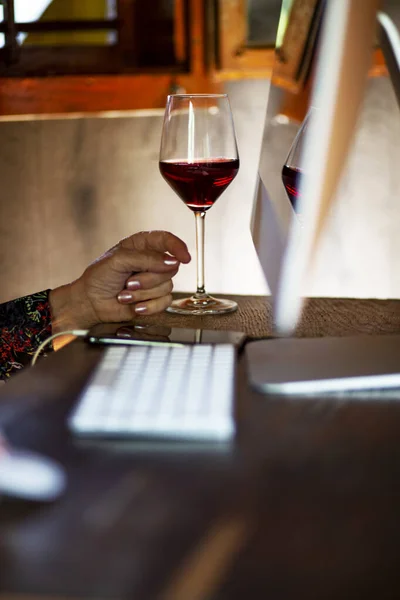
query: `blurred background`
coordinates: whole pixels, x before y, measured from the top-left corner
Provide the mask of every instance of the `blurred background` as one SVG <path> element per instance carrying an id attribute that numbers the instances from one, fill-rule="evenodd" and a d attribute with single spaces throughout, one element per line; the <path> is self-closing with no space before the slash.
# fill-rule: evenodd
<path id="1" fill-rule="evenodd" d="M 194 217 L 161 177 L 157 166 L 165 97 L 169 92 L 229 92 L 237 134 L 241 164 L 239 175 L 206 217 L 206 288 L 213 293 L 264 294 L 268 292 L 251 240 L 249 227 L 280 15 L 280 38 L 284 35 L 292 0 L 189 0 L 1 0 L 0 5 L 0 301 L 65 283 L 79 276 L 88 263 L 121 238 L 139 230 L 168 229 L 184 239 L 195 257 Z M 354 146 L 322 242 L 309 295 L 400 298 L 400 114 L 379 48 L 375 48 Z M 278 182 L 285 157 L 306 111 L 308 83 L 305 79 L 301 87 L 291 78 L 277 82 L 281 90 L 270 143 L 271 183 L 278 195 L 285 192 Z M 195 260 L 176 276 L 175 290 L 195 290 Z M 307 19 L 319 0 L 304 0 L 297 18 Z M 383 5 L 400 27 L 400 6 L 393 0 Z"/>

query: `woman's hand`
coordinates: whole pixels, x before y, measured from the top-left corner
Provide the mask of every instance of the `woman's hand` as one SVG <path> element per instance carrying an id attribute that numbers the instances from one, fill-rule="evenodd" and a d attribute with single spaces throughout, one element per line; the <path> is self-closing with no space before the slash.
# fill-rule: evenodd
<path id="1" fill-rule="evenodd" d="M 50 291 L 50 301 L 54 333 L 73 328 L 87 328 L 99 322 L 118 322 L 131 320 L 135 314 L 153 314 L 164 310 L 171 304 L 172 278 L 177 272 L 181 263 L 188 263 L 191 259 L 185 243 L 173 234 L 163 231 L 139 232 L 123 240 L 87 267 L 81 277 L 72 283 Z"/>

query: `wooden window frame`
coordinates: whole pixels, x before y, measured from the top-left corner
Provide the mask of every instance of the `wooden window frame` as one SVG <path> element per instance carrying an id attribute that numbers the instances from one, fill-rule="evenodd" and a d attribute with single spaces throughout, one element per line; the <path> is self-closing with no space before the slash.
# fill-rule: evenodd
<path id="1" fill-rule="evenodd" d="M 247 27 L 247 0 L 216 0 L 217 4 L 218 33 L 217 38 L 217 57 L 215 77 L 221 81 L 233 79 L 254 78 L 271 78 L 275 57 L 274 47 L 268 48 L 255 48 L 247 45 L 248 34 Z"/>
<path id="2" fill-rule="evenodd" d="M 282 46 L 278 49 L 272 48 L 256 48 L 245 45 L 248 38 L 247 25 L 247 0 L 213 0 L 217 6 L 218 29 L 217 36 L 217 60 L 215 66 L 215 76 L 218 81 L 233 79 L 256 78 L 272 78 L 275 84 L 289 91 L 298 93 L 302 91 L 311 70 L 318 24 L 322 15 L 321 3 L 317 0 L 295 0 Z M 374 53 L 369 76 L 387 76 L 387 70 L 381 50 L 377 49 Z"/>
<path id="3" fill-rule="evenodd" d="M 11 120 L 38 117 L 47 118 L 65 116 L 79 116 L 124 111 L 150 110 L 163 111 L 167 94 L 179 92 L 190 93 L 220 93 L 224 80 L 251 78 L 271 78 L 274 74 L 274 82 L 289 91 L 304 94 L 302 90 L 305 83 L 303 78 L 300 85 L 292 79 L 277 81 L 280 75 L 275 63 L 275 48 L 261 49 L 246 46 L 247 34 L 246 27 L 247 21 L 246 0 L 175 0 L 176 9 L 175 32 L 175 51 L 182 63 L 187 56 L 187 70 L 167 70 L 155 72 L 105 75 L 101 74 L 36 77 L 0 77 L 0 120 Z M 376 76 L 388 75 L 381 51 L 377 49 L 369 75 Z M 179 16 L 184 2 L 188 2 L 188 30 Z M 313 2 L 316 0 L 296 0 L 296 2 Z M 218 16 L 217 23 L 214 18 L 217 10 Z"/>
<path id="4" fill-rule="evenodd" d="M 108 75 L 74 75 L 47 77 L 30 77 L 24 78 L 0 77 L 0 120 L 7 120 L 37 116 L 45 118 L 67 115 L 74 116 L 93 114 L 150 109 L 163 110 L 167 94 L 179 92 L 192 93 L 201 92 L 206 93 L 219 92 L 222 86 L 210 74 L 205 61 L 205 13 L 203 0 L 188 0 L 189 20 L 189 36 L 186 42 L 184 25 L 179 18 L 175 24 L 176 38 L 175 42 L 177 50 L 181 56 L 187 51 L 188 57 L 188 65 L 185 71 L 172 71 Z M 176 0 L 176 8 L 181 7 L 184 0 Z"/>
<path id="5" fill-rule="evenodd" d="M 24 23 L 16 23 L 14 17 L 14 0 L 4 0 L 5 15 L 4 22 L 0 24 L 0 31 L 5 34 L 6 44 L 0 51 L 0 77 L 43 77 L 48 76 L 128 74 L 143 73 L 145 69 L 138 62 L 138 52 L 135 24 L 135 0 L 117 0 L 117 19 L 46 20 Z M 86 32 L 92 33 L 101 31 L 117 31 L 117 42 L 111 45 L 71 44 L 50 46 L 44 45 L 19 46 L 16 37 L 18 33 L 37 34 L 47 34 Z M 181 24 L 180 35 L 182 42 L 176 62 L 158 70 L 177 72 L 188 71 L 188 13 L 189 9 L 188 0 L 176 0 L 174 10 L 175 16 L 174 21 Z"/>

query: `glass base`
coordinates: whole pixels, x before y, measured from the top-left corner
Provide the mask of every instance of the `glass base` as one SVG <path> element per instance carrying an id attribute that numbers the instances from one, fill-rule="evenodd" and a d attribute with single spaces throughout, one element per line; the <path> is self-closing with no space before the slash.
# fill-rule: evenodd
<path id="1" fill-rule="evenodd" d="M 174 300 L 169 308 L 167 308 L 167 312 L 187 315 L 224 314 L 234 312 L 238 307 L 237 303 L 231 300 L 215 298 L 207 294 L 194 294 L 193 296 L 186 298 Z"/>

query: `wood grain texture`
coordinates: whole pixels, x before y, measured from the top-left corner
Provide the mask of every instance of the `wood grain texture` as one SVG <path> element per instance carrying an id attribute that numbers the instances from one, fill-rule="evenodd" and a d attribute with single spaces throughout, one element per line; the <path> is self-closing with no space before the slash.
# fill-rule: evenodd
<path id="1" fill-rule="evenodd" d="M 42 452 L 63 463 L 70 481 L 64 498 L 47 506 L 3 501 L 0 516 L 0 595 L 13 600 L 33 598 L 137 598 L 141 600 L 170 597 L 213 598 L 236 600 L 273 597 L 281 599 L 398 598 L 400 593 L 398 572 L 400 435 L 400 397 L 381 390 L 372 395 L 289 398 L 264 396 L 248 389 L 245 360 L 239 360 L 237 396 L 238 433 L 233 452 L 191 451 L 164 446 L 148 449 L 132 444 L 79 443 L 70 436 L 65 422 L 79 389 L 102 353 L 102 348 L 88 347 L 81 339 L 19 374 L 0 390 L 0 425 L 13 443 Z M 306 311 L 302 334 L 398 331 L 400 302 L 314 299 Z M 265 315 L 268 298 L 238 298 L 242 311 L 223 318 L 214 316 L 207 325 L 216 328 L 232 325 L 253 332 L 254 322 L 264 324 L 266 334 Z M 193 317 L 185 317 L 180 324 L 192 326 Z M 158 322 L 172 322 L 173 316 L 165 315 Z"/>
<path id="2" fill-rule="evenodd" d="M 195 77 L 187 74 L 172 72 L 168 73 L 133 75 L 111 75 L 56 77 L 48 78 L 26 78 L 22 79 L 0 78 L 0 116 L 47 114 L 92 113 L 110 111 L 136 110 L 146 108 L 164 108 L 166 97 L 177 84 L 189 93 L 218 91 L 218 85 L 205 75 Z"/>
<path id="3" fill-rule="evenodd" d="M 186 600 L 190 598 L 194 600 L 206 600 L 217 591 L 229 571 L 236 556 L 243 547 L 250 536 L 250 528 L 243 518 L 229 518 L 212 525 L 191 555 L 185 558 L 184 563 L 175 575 L 174 573 L 172 579 L 161 599 L 164 600 Z"/>
<path id="4" fill-rule="evenodd" d="M 311 298 L 306 301 L 303 316 L 296 332 L 296 336 L 305 337 L 336 336 L 352 335 L 360 333 L 400 333 L 400 300 L 382 300 L 319 298 Z M 238 310 L 234 313 L 219 316 L 217 320 L 214 316 L 195 316 L 187 317 L 167 313 L 147 318 L 141 317 L 140 322 L 149 323 L 158 323 L 172 327 L 180 327 L 189 326 L 193 328 L 232 330 L 244 331 L 248 335 L 254 337 L 261 337 L 273 335 L 272 307 L 270 298 L 261 296 L 225 296 L 238 302 Z M 175 294 L 177 298 L 184 294 Z"/>

